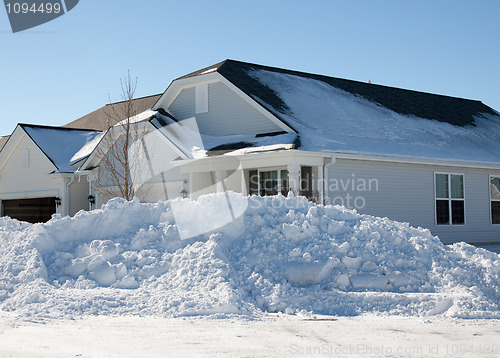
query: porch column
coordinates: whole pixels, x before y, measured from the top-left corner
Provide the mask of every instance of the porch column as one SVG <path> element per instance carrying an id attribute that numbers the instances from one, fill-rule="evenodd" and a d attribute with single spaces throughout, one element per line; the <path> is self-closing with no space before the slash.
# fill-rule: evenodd
<path id="1" fill-rule="evenodd" d="M 249 191 L 247 187 L 247 179 L 245 175 L 245 170 L 243 169 L 238 169 L 239 170 L 237 171 L 241 173 L 241 191 L 242 195 L 246 196 L 249 195 Z"/>
<path id="2" fill-rule="evenodd" d="M 225 190 L 225 186 L 223 181 L 224 181 L 227 175 L 227 171 L 217 170 L 215 172 L 216 192 L 224 192 Z"/>
<path id="3" fill-rule="evenodd" d="M 296 164 L 297 163 L 287 164 L 287 166 L 289 183 L 289 189 L 297 196 L 300 192 L 300 165 Z"/>

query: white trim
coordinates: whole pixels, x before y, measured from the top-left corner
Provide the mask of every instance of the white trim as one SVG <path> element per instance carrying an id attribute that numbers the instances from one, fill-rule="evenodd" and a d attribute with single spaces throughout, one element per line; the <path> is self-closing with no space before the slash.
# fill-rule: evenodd
<path id="1" fill-rule="evenodd" d="M 261 196 L 261 186 L 260 182 L 261 182 L 260 174 L 263 172 L 271 172 L 276 171 L 277 173 L 277 192 L 280 193 L 282 189 L 282 184 L 281 171 L 285 170 L 288 171 L 288 170 L 287 166 L 277 166 L 279 167 L 261 168 L 255 168 L 257 169 L 258 181 L 258 195 Z M 288 180 L 289 182 L 289 178 L 288 176 Z"/>
<path id="2" fill-rule="evenodd" d="M 208 84 L 220 82 L 220 79 L 217 72 L 211 72 L 213 73 L 204 74 L 187 78 L 175 80 L 171 83 L 160 98 L 155 104 L 152 108 L 152 110 L 156 110 L 161 107 L 166 108 L 170 107 L 170 106 L 180 93 L 183 90 L 187 88 L 194 87 L 194 85 L 200 83 L 204 83 Z"/>
<path id="3" fill-rule="evenodd" d="M 54 171 L 57 171 L 58 169 L 54 164 L 40 148 L 27 133 L 22 127 L 18 124 L 5 145 L 2 149 L 0 153 L 0 171 L 1 171 L 17 149 L 21 142 L 24 135 L 46 159 L 49 164 L 53 167 Z"/>
<path id="4" fill-rule="evenodd" d="M 465 200 L 466 196 L 465 189 L 465 177 L 464 173 L 442 172 L 434 171 L 434 202 L 435 222 L 435 226 L 442 227 L 451 226 L 455 227 L 456 226 L 462 227 L 466 226 L 467 222 L 466 217 L 466 205 Z M 448 201 L 449 219 L 448 224 L 438 224 L 437 219 L 437 206 L 436 204 L 437 200 L 444 200 Z M 452 201 L 462 201 L 464 204 L 464 224 L 453 224 Z M 437 175 L 448 175 L 448 198 L 437 198 L 437 183 L 436 179 Z M 463 198 L 452 198 L 451 176 L 462 176 L 463 186 Z"/>
<path id="5" fill-rule="evenodd" d="M 466 168 L 477 169 L 489 169 L 500 170 L 500 163 L 496 164 L 492 163 L 478 163 L 463 161 L 465 162 L 455 161 L 450 161 L 435 159 L 411 158 L 396 157 L 377 155 L 354 154 L 330 152 L 328 153 L 338 159 L 369 161 L 387 162 L 422 165 L 435 166 L 442 166 Z"/>
<path id="6" fill-rule="evenodd" d="M 238 161 L 242 169 L 252 169 L 260 167 L 275 167 L 283 165 L 285 159 L 299 165 L 316 166 L 325 164 L 325 161 L 331 161 L 333 164 L 336 160 L 326 153 L 301 151 L 299 150 L 282 150 L 278 151 L 264 152 L 233 156 L 229 155 L 224 155 L 212 157 L 206 157 L 198 159 L 192 159 L 170 162 L 175 167 L 180 167 L 182 172 L 188 173 L 191 172 L 201 172 L 212 171 L 218 169 L 234 170 L 234 162 Z"/>
<path id="7" fill-rule="evenodd" d="M 496 224 L 493 223 L 492 208 L 492 202 L 500 202 L 500 199 L 494 199 L 492 198 L 491 185 L 492 187 L 491 179 L 494 178 L 500 178 L 500 175 L 489 175 L 488 181 L 489 193 L 489 207 L 490 225 L 491 225 L 495 227 L 499 227 L 500 225 L 500 223 Z"/>
<path id="8" fill-rule="evenodd" d="M 46 190 L 27 191 L 17 192 L 6 192 L 2 193 L 2 200 L 30 199 L 50 197 L 61 197 L 60 190 L 56 189 L 48 189 Z"/>

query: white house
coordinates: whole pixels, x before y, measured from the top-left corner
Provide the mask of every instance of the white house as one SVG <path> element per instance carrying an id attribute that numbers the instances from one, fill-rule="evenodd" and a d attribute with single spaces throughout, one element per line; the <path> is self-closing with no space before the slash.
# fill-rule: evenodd
<path id="1" fill-rule="evenodd" d="M 88 210 L 90 206 L 89 201 L 89 186 L 88 177 L 95 172 L 78 170 L 82 162 L 92 151 L 98 142 L 101 132 L 108 128 L 109 123 L 114 124 L 110 106 L 120 106 L 121 101 L 103 107 L 62 127 L 55 127 L 25 124 L 19 124 L 15 129 L 12 135 L 0 138 L 0 199 L 2 216 L 10 216 L 27 222 L 41 222 L 49 220 L 54 213 L 59 213 L 63 215 L 73 215 L 82 209 Z M 159 95 L 134 100 L 135 107 L 141 111 L 151 107 L 158 99 Z"/>
<path id="2" fill-rule="evenodd" d="M 0 188 L 2 203 L 2 214 L 31 222 L 48 221 L 53 213 L 58 212 L 64 215 L 73 215 L 82 208 L 88 208 L 88 173 L 78 172 L 72 164 L 76 163 L 88 154 L 89 147 L 84 146 L 99 137 L 100 132 L 96 131 L 57 128 L 24 124 L 19 124 L 14 131 L 0 153 Z"/>
<path id="3" fill-rule="evenodd" d="M 428 228 L 446 243 L 461 241 L 476 243 L 500 242 L 500 130 L 500 114 L 479 101 L 443 96 L 227 60 L 174 80 L 152 108 L 133 119 L 137 124 L 149 128 L 149 133 L 142 143 L 133 145 L 141 154 L 146 168 L 135 178 L 138 186 L 149 186 L 148 194 L 142 199 L 151 201 L 176 197 L 182 191 L 194 199 L 205 193 L 230 190 L 246 194 L 269 195 L 292 190 L 319 202 L 345 205 L 361 212 L 389 218 Z M 99 175 L 99 164 L 105 151 L 98 146 L 80 165 L 76 173 L 92 173 L 90 192 L 101 206 L 108 198 L 98 196 L 99 189 L 92 179 Z"/>

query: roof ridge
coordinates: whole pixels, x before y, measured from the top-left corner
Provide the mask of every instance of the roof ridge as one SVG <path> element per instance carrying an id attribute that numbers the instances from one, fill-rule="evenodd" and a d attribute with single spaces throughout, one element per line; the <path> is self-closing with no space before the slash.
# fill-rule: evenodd
<path id="1" fill-rule="evenodd" d="M 200 75 L 204 72 L 210 69 L 218 70 L 222 65 L 228 61 L 233 61 L 228 59 L 227 59 L 210 66 L 208 66 L 203 68 L 192 72 L 174 79 L 173 81 L 177 81 L 178 80 L 192 77 Z"/>
<path id="2" fill-rule="evenodd" d="M 156 96 L 160 96 L 164 93 L 158 93 L 160 94 L 156 94 L 140 97 L 130 99 L 133 101 L 148 98 Z M 113 103 L 108 103 L 102 107 L 126 102 L 129 100 L 120 100 L 122 101 L 111 102 Z"/>
<path id="3" fill-rule="evenodd" d="M 382 84 L 370 83 L 365 82 L 357 80 L 343 78 L 314 73 L 271 66 L 241 61 L 237 60 L 228 59 L 221 62 L 219 67 L 217 68 L 218 70 L 222 67 L 227 63 L 231 63 L 247 65 L 261 68 L 261 69 L 265 70 L 294 75 L 298 75 L 302 77 L 307 77 L 312 78 L 312 77 L 337 80 L 341 81 L 352 82 L 359 84 L 366 85 L 376 86 L 385 88 L 390 89 L 422 94 L 427 95 L 437 96 L 454 99 L 477 102 L 485 104 L 481 100 L 471 99 L 460 97 L 434 93 L 392 86 Z M 210 66 L 206 68 L 214 67 Z"/>
<path id="4" fill-rule="evenodd" d="M 19 123 L 17 124 L 23 128 L 26 127 L 38 128 L 47 129 L 63 130 L 68 131 L 78 131 L 97 132 L 103 132 L 98 130 L 93 129 L 73 128 L 64 127 L 60 126 L 53 126 L 34 124 L 23 123 Z"/>

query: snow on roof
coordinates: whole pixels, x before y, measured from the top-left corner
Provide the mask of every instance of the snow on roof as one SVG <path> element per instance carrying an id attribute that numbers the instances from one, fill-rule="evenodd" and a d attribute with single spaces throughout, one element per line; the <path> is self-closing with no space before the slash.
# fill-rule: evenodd
<path id="1" fill-rule="evenodd" d="M 156 112 L 156 111 L 149 109 L 146 110 L 137 114 L 136 115 L 129 118 L 129 123 L 136 123 L 147 120 L 148 119 L 153 116 Z M 114 125 L 117 126 L 123 125 L 127 123 L 127 119 L 125 119 Z"/>
<path id="2" fill-rule="evenodd" d="M 100 132 L 91 139 L 89 137 L 89 139 L 79 151 L 71 158 L 70 163 L 74 164 L 75 163 L 89 156 L 98 144 L 102 138 L 104 136 L 105 132 Z"/>
<path id="3" fill-rule="evenodd" d="M 177 121 L 158 112 L 151 118 L 151 123 L 163 134 L 169 139 L 190 158 L 197 159 L 214 155 L 239 155 L 252 152 L 259 152 L 293 148 L 297 139 L 297 134 L 293 133 L 287 133 L 270 136 L 242 135 L 214 136 L 206 135 L 199 132 L 195 117 L 179 121 Z"/>
<path id="4" fill-rule="evenodd" d="M 87 130 L 69 129 L 57 127 L 48 127 L 22 124 L 21 126 L 42 151 L 56 167 L 58 172 L 75 172 L 75 168 L 71 164 L 82 159 L 90 153 L 98 142 L 98 138 L 101 136 L 101 132 Z"/>
<path id="5" fill-rule="evenodd" d="M 340 89 L 320 80 L 286 73 L 254 68 L 248 71 L 248 75 L 274 92 L 285 105 L 285 110 L 277 114 L 300 134 L 302 150 L 376 155 L 396 157 L 496 164 L 500 163 L 500 116 L 490 109 L 491 113 L 479 113 L 474 116 L 474 124 L 462 126 L 436 120 L 432 120 L 401 114 L 349 92 Z M 256 100 L 273 113 L 277 112 L 276 107 L 261 98 L 256 94 L 252 94 Z"/>

